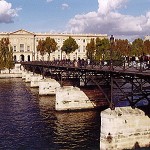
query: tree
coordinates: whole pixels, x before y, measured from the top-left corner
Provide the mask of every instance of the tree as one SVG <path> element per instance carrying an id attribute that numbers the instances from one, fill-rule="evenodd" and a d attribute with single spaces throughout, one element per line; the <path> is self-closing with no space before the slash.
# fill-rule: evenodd
<path id="1" fill-rule="evenodd" d="M 9 38 L 2 38 L 0 41 L 0 70 L 7 68 L 9 69 L 9 73 L 10 72 L 10 68 L 11 70 L 14 66 L 13 59 L 13 55 L 12 48 L 10 44 Z"/>
<path id="2" fill-rule="evenodd" d="M 99 39 L 101 38 L 96 38 L 96 50 L 95 59 L 99 61 L 100 59 L 101 61 L 103 53 L 101 48 L 102 44 L 101 40 Z"/>
<path id="3" fill-rule="evenodd" d="M 86 49 L 87 51 L 86 55 L 87 53 L 87 58 L 91 60 L 94 60 L 95 58 L 95 52 L 96 48 L 95 41 L 93 38 L 90 40 L 90 43 L 87 43 Z"/>
<path id="4" fill-rule="evenodd" d="M 143 51 L 144 53 L 143 48 L 144 47 L 143 40 L 139 38 L 137 39 L 135 39 L 132 43 L 131 55 L 135 56 L 139 56 L 143 55 Z"/>
<path id="5" fill-rule="evenodd" d="M 144 46 L 143 51 L 145 55 L 146 55 L 150 54 L 150 41 L 149 40 L 145 40 L 144 42 Z"/>
<path id="6" fill-rule="evenodd" d="M 65 52 L 67 55 L 73 52 L 77 49 L 78 49 L 79 46 L 78 45 L 75 40 L 76 39 L 74 39 L 71 37 L 70 37 L 63 42 L 63 47 L 62 45 L 61 50 Z"/>
<path id="7" fill-rule="evenodd" d="M 14 67 L 13 56 L 13 48 L 11 46 L 9 52 L 7 56 L 6 68 L 10 69 L 9 70 L 9 74 L 10 72 L 10 70 Z"/>
<path id="8" fill-rule="evenodd" d="M 108 58 L 107 53 L 108 55 L 108 51 L 110 48 L 110 44 L 108 39 L 104 38 L 105 39 L 96 38 L 96 52 L 95 59 L 98 60 L 105 60 L 103 59 Z"/>
<path id="9" fill-rule="evenodd" d="M 116 41 L 115 39 L 114 50 L 114 56 L 113 54 L 114 59 L 120 59 L 125 56 L 129 56 L 130 54 L 130 50 L 131 46 L 128 40 L 126 39 L 127 40 L 118 39 Z"/>
<path id="10" fill-rule="evenodd" d="M 44 60 L 44 56 L 46 53 L 45 45 L 45 41 L 43 40 L 39 40 L 38 43 L 37 47 L 37 51 L 39 51 L 41 56 L 42 56 L 42 60 Z"/>
<path id="11" fill-rule="evenodd" d="M 50 54 L 56 50 L 57 48 L 57 44 L 53 38 L 47 37 L 45 41 L 45 47 L 46 51 L 48 54 L 48 60 L 50 60 Z"/>

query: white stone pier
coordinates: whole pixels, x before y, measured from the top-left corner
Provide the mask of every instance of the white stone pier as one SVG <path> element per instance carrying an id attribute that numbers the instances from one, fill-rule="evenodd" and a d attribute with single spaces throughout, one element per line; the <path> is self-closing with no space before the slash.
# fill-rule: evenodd
<path id="1" fill-rule="evenodd" d="M 31 76 L 34 74 L 31 72 L 26 72 L 25 75 L 25 82 L 31 82 Z"/>
<path id="2" fill-rule="evenodd" d="M 101 112 L 101 123 L 100 142 L 100 150 L 114 150 L 131 149 L 137 147 L 146 147 L 150 146 L 150 118 L 147 116 L 145 114 L 142 110 L 138 109 L 137 108 L 133 109 L 130 107 L 119 107 L 114 110 L 107 109 Z"/>
<path id="3" fill-rule="evenodd" d="M 26 71 L 22 71 L 22 79 L 25 80 L 27 72 Z"/>
<path id="4" fill-rule="evenodd" d="M 57 111 L 72 110 L 90 109 L 94 108 L 95 107 L 96 107 L 94 103 L 91 102 L 85 93 L 78 88 L 77 87 L 69 86 L 65 86 L 63 87 L 57 88 L 56 93 L 56 99 L 55 108 Z"/>
<path id="5" fill-rule="evenodd" d="M 30 87 L 39 87 L 39 82 L 43 79 L 42 75 L 34 74 L 36 75 L 31 75 L 31 80 Z"/>
<path id="6" fill-rule="evenodd" d="M 43 79 L 39 81 L 39 95 L 55 95 L 56 93 L 56 88 L 60 87 L 60 85 L 56 80 L 49 78 L 45 78 L 47 79 Z"/>

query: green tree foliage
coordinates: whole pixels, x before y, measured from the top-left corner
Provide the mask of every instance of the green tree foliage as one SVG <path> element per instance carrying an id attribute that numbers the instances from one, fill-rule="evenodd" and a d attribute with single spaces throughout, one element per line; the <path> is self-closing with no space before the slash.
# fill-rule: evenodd
<path id="1" fill-rule="evenodd" d="M 86 50 L 87 50 L 86 54 L 88 59 L 93 60 L 95 59 L 95 55 L 96 47 L 95 40 L 92 38 L 90 41 L 90 43 L 87 43 Z"/>
<path id="2" fill-rule="evenodd" d="M 63 42 L 63 47 L 62 45 L 61 50 L 65 52 L 67 55 L 73 52 L 77 49 L 78 49 L 79 46 L 78 45 L 75 40 L 76 39 L 74 39 L 71 37 L 70 37 Z"/>
<path id="3" fill-rule="evenodd" d="M 96 50 L 95 59 L 98 60 L 103 60 L 107 58 L 108 58 L 108 51 L 110 48 L 110 44 L 108 39 L 104 38 L 105 39 L 96 38 Z"/>
<path id="4" fill-rule="evenodd" d="M 40 52 L 41 57 L 42 55 L 42 60 L 44 60 L 44 56 L 46 53 L 45 42 L 46 44 L 45 40 L 39 40 L 38 43 L 37 47 L 37 51 Z"/>
<path id="5" fill-rule="evenodd" d="M 96 38 L 96 50 L 95 59 L 97 60 L 101 60 L 103 55 L 103 52 L 101 48 L 102 44 L 100 38 Z"/>
<path id="6" fill-rule="evenodd" d="M 144 44 L 144 43 L 142 39 L 138 38 L 139 39 L 135 39 L 132 43 L 131 54 L 133 56 L 139 56 L 143 55 L 144 51 L 143 52 Z"/>
<path id="7" fill-rule="evenodd" d="M 55 40 L 53 38 L 47 37 L 45 41 L 45 47 L 46 51 L 48 54 L 48 58 L 50 61 L 50 54 L 56 50 L 57 48 L 57 42 L 55 42 Z"/>
<path id="8" fill-rule="evenodd" d="M 0 70 L 5 69 L 5 68 L 9 69 L 9 72 L 14 66 L 13 59 L 13 55 L 12 48 L 10 44 L 9 38 L 2 38 L 0 41 Z"/>
<path id="9" fill-rule="evenodd" d="M 7 56 L 6 67 L 7 68 L 9 69 L 9 74 L 10 72 L 10 68 L 11 70 L 14 66 L 13 57 L 13 48 L 11 46 L 9 52 Z"/>
<path id="10" fill-rule="evenodd" d="M 113 60 L 119 60 L 124 59 L 125 55 L 127 57 L 134 56 L 141 57 L 139 56 L 150 54 L 150 42 L 149 40 L 143 41 L 143 40 L 139 38 L 134 40 L 132 43 L 132 44 L 126 39 L 117 39 L 112 43 L 107 39 L 103 38 L 105 39 L 96 38 L 96 40 L 92 39 L 91 40 L 89 44 L 88 42 L 86 47 L 87 53 L 87 58 L 93 60 L 110 60 L 111 58 L 110 59 L 111 55 Z"/>
<path id="11" fill-rule="evenodd" d="M 144 41 L 144 46 L 143 51 L 145 55 L 146 55 L 150 54 L 150 41 L 149 40 L 145 40 L 147 41 Z"/>
<path id="12" fill-rule="evenodd" d="M 129 56 L 131 51 L 131 45 L 127 39 L 126 40 L 118 39 L 116 40 L 115 41 L 113 48 L 113 58 L 117 60 L 118 59 L 120 59 L 124 56 Z"/>

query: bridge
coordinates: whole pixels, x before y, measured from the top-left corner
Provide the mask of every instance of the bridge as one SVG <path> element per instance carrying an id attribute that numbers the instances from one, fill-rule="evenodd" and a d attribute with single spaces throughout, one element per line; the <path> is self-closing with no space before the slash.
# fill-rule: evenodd
<path id="1" fill-rule="evenodd" d="M 96 86 L 103 96 L 106 102 L 107 101 L 110 108 L 113 109 L 118 106 L 130 106 L 134 108 L 139 105 L 150 105 L 150 67 L 148 64 L 141 62 L 142 63 L 129 62 L 119 61 L 97 62 L 89 63 L 86 61 L 82 60 L 79 62 L 75 61 L 64 60 L 60 61 L 39 61 L 21 62 L 21 64 L 25 70 L 31 71 L 31 72 L 40 74 L 44 77 L 48 76 L 57 80 L 63 86 L 66 80 L 74 81 L 71 83 L 75 86 L 80 86 L 81 82 L 85 87 L 91 84 Z"/>

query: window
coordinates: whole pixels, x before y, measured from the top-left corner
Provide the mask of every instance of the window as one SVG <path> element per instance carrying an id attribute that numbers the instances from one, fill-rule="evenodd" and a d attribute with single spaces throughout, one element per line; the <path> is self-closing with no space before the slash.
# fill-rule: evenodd
<path id="1" fill-rule="evenodd" d="M 16 63 L 17 59 L 16 55 L 14 55 L 14 56 L 14 60 Z"/>
<path id="2" fill-rule="evenodd" d="M 60 46 L 58 46 L 58 52 L 60 52 Z"/>
<path id="3" fill-rule="evenodd" d="M 16 52 L 16 46 L 14 46 L 13 49 L 14 52 Z"/>
<path id="4" fill-rule="evenodd" d="M 27 51 L 30 51 L 30 46 L 27 46 Z"/>
<path id="5" fill-rule="evenodd" d="M 20 44 L 20 52 L 24 52 L 24 44 Z"/>
<path id="6" fill-rule="evenodd" d="M 63 55 L 63 59 L 66 59 L 66 57 L 67 56 Z"/>
<path id="7" fill-rule="evenodd" d="M 28 61 L 30 61 L 30 55 L 28 55 Z"/>
<path id="8" fill-rule="evenodd" d="M 83 52 L 85 52 L 86 48 L 87 47 L 83 46 Z"/>
<path id="9" fill-rule="evenodd" d="M 78 48 L 78 52 L 80 52 L 80 45 Z"/>

